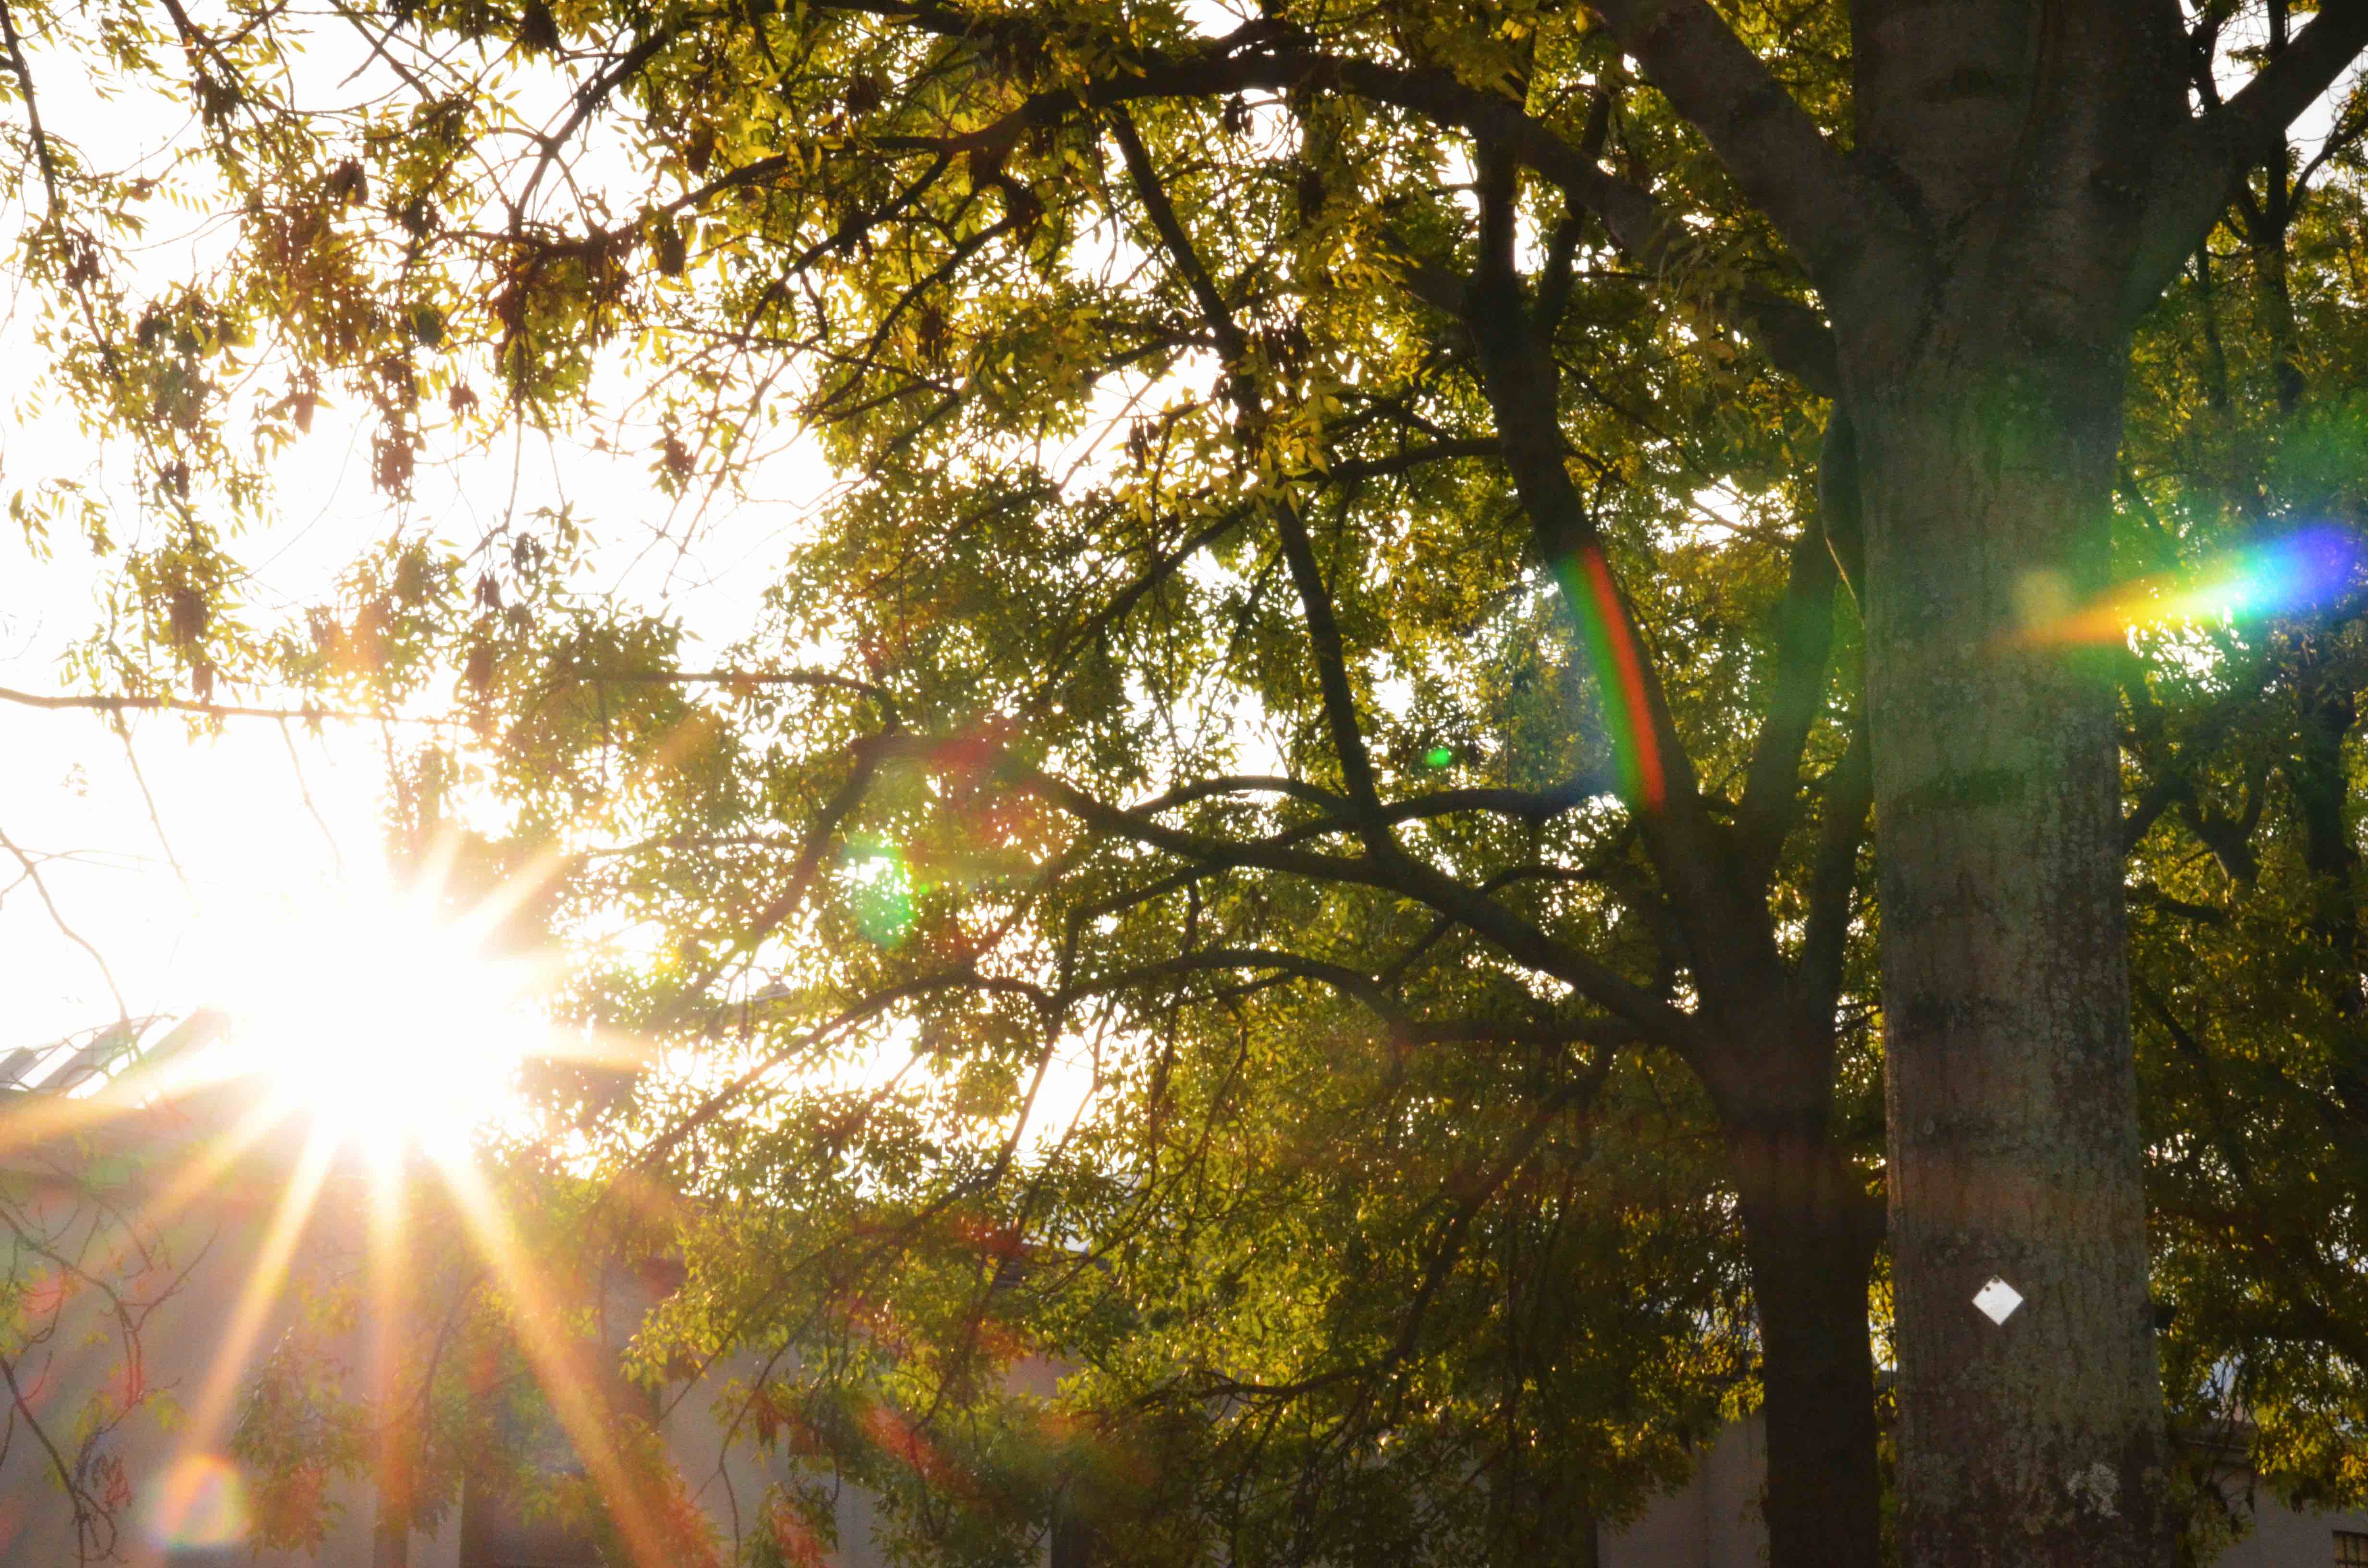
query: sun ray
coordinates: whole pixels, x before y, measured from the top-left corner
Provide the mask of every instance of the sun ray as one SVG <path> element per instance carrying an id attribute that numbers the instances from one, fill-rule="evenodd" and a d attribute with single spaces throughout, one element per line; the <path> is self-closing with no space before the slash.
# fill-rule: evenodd
<path id="1" fill-rule="evenodd" d="M 167 1228 L 196 1202 L 215 1193 L 217 1183 L 226 1171 L 252 1150 L 269 1132 L 286 1121 L 283 1108 L 267 1104 L 255 1104 L 246 1108 L 230 1128 L 206 1140 L 197 1150 L 193 1150 L 167 1185 L 140 1205 L 133 1215 L 142 1224 L 157 1230 Z"/>
<path id="2" fill-rule="evenodd" d="M 6 1125 L 0 1128 L 0 1156 L 20 1154 L 41 1143 L 88 1131 L 128 1114 L 125 1108 L 84 1099 L 47 1098 L 37 1101 L 28 1094 L 10 1106 Z"/>
<path id="3" fill-rule="evenodd" d="M 427 869 L 403 886 L 350 884 L 336 897 L 218 921 L 200 961 L 222 990 L 211 1015 L 229 1024 L 202 1051 L 175 1051 L 91 1093 L 30 1105 L 0 1131 L 0 1140 L 37 1144 L 121 1117 L 164 1118 L 144 1143 L 162 1158 L 131 1213 L 151 1234 L 179 1223 L 267 1148 L 281 1183 L 252 1243 L 175 1443 L 176 1463 L 191 1477 L 221 1465 L 256 1356 L 286 1301 L 293 1265 L 339 1169 L 357 1175 L 365 1312 L 357 1380 L 380 1415 L 373 1457 L 389 1524 L 405 1518 L 406 1347 L 404 1259 L 419 1245 L 407 1173 L 435 1169 L 445 1177 L 472 1251 L 517 1306 L 519 1347 L 638 1568 L 669 1566 L 682 1556 L 669 1494 L 612 1424 L 609 1367 L 569 1332 L 562 1304 L 474 1161 L 476 1135 L 513 1091 L 512 1072 L 529 1054 L 609 1062 L 643 1060 L 647 1048 L 627 1037 L 553 1037 L 531 1007 L 550 960 L 496 959 L 507 926 L 553 869 L 537 864 L 463 910 L 450 910 L 438 892 L 461 850 L 456 842 L 437 843 Z"/>
<path id="4" fill-rule="evenodd" d="M 497 886 L 475 903 L 460 923 L 464 931 L 480 937 L 489 937 L 498 927 L 566 869 L 571 858 L 564 849 L 554 846 L 537 850 L 522 867 L 505 877 Z"/>
<path id="5" fill-rule="evenodd" d="M 227 1434 L 223 1429 L 256 1342 L 286 1284 L 289 1265 L 336 1153 L 336 1141 L 317 1128 L 313 1131 L 258 1247 L 239 1298 L 227 1321 L 211 1367 L 192 1406 L 180 1447 L 186 1454 L 217 1449 Z"/>
<path id="6" fill-rule="evenodd" d="M 593 1372 L 571 1348 L 561 1327 L 562 1316 L 501 1207 L 473 1165 L 464 1158 L 439 1160 L 438 1166 L 480 1256 L 518 1305 L 522 1330 L 518 1338 L 539 1383 L 623 1535 L 637 1568 L 672 1568 L 677 1559 L 609 1438 Z"/>
<path id="7" fill-rule="evenodd" d="M 165 1236 L 176 1221 L 199 1200 L 216 1194 L 219 1178 L 282 1119 L 271 1107 L 253 1106 L 233 1125 L 185 1154 L 164 1187 L 120 1211 L 122 1222 L 105 1266 L 109 1272 L 121 1270 L 137 1252 L 145 1261 L 151 1239 Z"/>
<path id="8" fill-rule="evenodd" d="M 23 1153 L 41 1143 L 92 1132 L 117 1123 L 151 1123 L 133 1130 L 136 1138 L 146 1139 L 160 1118 L 169 1117 L 192 1096 L 225 1081 L 219 1052 L 212 1050 L 228 1030 L 230 1021 L 215 1009 L 198 1007 L 154 1042 L 134 1043 L 86 1082 L 87 1087 L 59 1094 L 45 1086 L 10 1096 L 6 1116 L 0 1119 L 0 1157 Z M 142 1021 L 141 1029 L 163 1019 L 153 1017 Z"/>
<path id="9" fill-rule="evenodd" d="M 368 1199 L 365 1218 L 365 1283 L 369 1328 L 364 1373 L 368 1400 L 375 1417 L 374 1470 L 377 1508 L 374 1529 L 395 1528 L 408 1534 L 414 1498 L 410 1440 L 404 1427 L 412 1405 L 402 1386 L 404 1344 L 408 1317 L 403 1285 L 403 1266 L 409 1214 L 406 1199 L 405 1164 L 399 1152 L 381 1150 L 368 1161 Z M 421 1389 L 418 1399 L 424 1405 L 427 1390 Z"/>

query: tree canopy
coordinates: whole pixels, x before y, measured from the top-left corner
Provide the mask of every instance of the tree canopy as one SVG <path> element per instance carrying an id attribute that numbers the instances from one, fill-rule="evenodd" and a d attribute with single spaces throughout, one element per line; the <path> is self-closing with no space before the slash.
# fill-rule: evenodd
<path id="1" fill-rule="evenodd" d="M 450 898 L 522 889 L 509 939 L 574 944 L 560 1014 L 628 1048 L 533 1073 L 540 1121 L 506 1146 L 518 1176 L 620 1250 L 677 1250 L 689 1270 L 633 1352 L 652 1385 L 722 1362 L 735 1429 L 874 1488 L 910 1540 L 959 1561 L 1019 1560 L 1056 1516 L 1144 1561 L 1590 1560 L 1593 1520 L 1631 1517 L 1722 1416 L 1766 1401 L 1777 1562 L 1879 1562 L 1892 1270 L 1870 658 L 1868 493 L 1902 449 L 1861 347 L 1828 324 L 1837 264 L 1742 153 L 1749 123 L 1872 158 L 1867 6 L 1271 6 L 1242 17 L 1162 4 L 449 4 L 57 7 L 5 0 L 17 275 L 63 397 L 125 455 L 113 487 L 61 472 L 11 497 L 28 540 L 97 552 L 111 597 L 49 702 L 261 722 L 427 721 L 390 757 L 398 853 L 460 868 Z M 2368 1291 L 2359 1263 L 2368 1079 L 2354 798 L 2361 597 L 2361 102 L 2342 85 L 2315 142 L 2231 144 L 2231 204 L 2133 335 L 2105 561 L 2000 587 L 2043 643 L 2086 601 L 2110 626 L 2068 661 L 2114 700 L 2152 1254 L 2169 1404 L 2183 1423 L 2241 1419 L 2263 1472 L 2308 1497 L 2358 1498 Z M 762 562 L 761 615 L 718 651 L 664 607 L 587 595 L 581 567 L 655 507 L 670 539 L 717 527 L 803 452 L 835 479 Z M 289 608 L 253 593 L 240 531 L 279 508 L 272 469 L 327 409 L 359 431 L 383 502 L 333 593 Z M 2328 5 L 2297 39 L 2285 6 L 2211 3 L 2169 16 L 2194 53 L 2174 87 L 2204 116 L 2339 76 L 2360 8 Z M 424 504 L 443 472 L 484 473 L 504 443 L 566 449 L 647 482 L 452 531 Z M 165 157 L 121 169 L 40 118 L 66 73 L 176 98 L 196 117 Z M 2214 598 L 2150 623 L 2151 599 L 2285 549 L 2327 556 L 2317 592 Z M 219 221 L 199 268 L 160 267 L 145 245 L 172 201 Z M 790 1492 L 746 1550 L 794 1561 L 821 1494 Z M 1786 108 L 1701 107 L 1739 52 Z M 1056 1400 L 1013 1395 L 1001 1372 L 1030 1354 L 1076 1369 Z"/>

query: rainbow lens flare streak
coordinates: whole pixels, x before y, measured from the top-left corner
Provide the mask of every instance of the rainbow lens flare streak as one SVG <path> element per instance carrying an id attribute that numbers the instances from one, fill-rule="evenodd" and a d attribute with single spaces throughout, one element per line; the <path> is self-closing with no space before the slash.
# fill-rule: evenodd
<path id="1" fill-rule="evenodd" d="M 1611 748 L 1618 792 L 1631 806 L 1657 811 L 1666 800 L 1666 780 L 1649 704 L 1643 657 L 1623 604 L 1601 551 L 1591 544 L 1556 565 L 1556 574 L 1592 667 Z"/>
<path id="2" fill-rule="evenodd" d="M 2322 525 L 2299 529 L 2281 538 L 2220 554 L 2185 571 L 2153 574 L 2115 586 L 2066 614 L 2039 619 L 2027 631 L 2032 642 L 2089 646 L 2119 642 L 2135 628 L 2195 621 L 2251 619 L 2313 610 L 2334 598 L 2357 577 L 2365 559 L 2361 540 L 2342 528 Z"/>

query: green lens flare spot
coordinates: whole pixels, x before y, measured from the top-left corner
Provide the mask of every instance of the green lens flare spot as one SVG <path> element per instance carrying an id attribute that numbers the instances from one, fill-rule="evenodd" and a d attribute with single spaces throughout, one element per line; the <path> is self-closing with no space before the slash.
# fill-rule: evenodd
<path id="1" fill-rule="evenodd" d="M 1441 745 L 1433 747 L 1424 754 L 1424 761 L 1430 767 L 1436 769 L 1449 767 L 1456 759 L 1455 752 L 1450 747 Z"/>
<path id="2" fill-rule="evenodd" d="M 858 931 L 868 940 L 882 948 L 897 946 L 909 931 L 916 916 L 913 881 L 901 857 L 892 851 L 859 859 L 850 867 L 848 903 Z"/>

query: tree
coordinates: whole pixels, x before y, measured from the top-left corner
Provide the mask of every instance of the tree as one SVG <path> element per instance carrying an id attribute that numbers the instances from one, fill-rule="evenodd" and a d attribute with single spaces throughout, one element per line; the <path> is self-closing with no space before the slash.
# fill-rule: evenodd
<path id="1" fill-rule="evenodd" d="M 1565 1112 L 1607 1082 L 1604 1051 L 1667 1053 L 1698 1080 L 1736 1193 L 1771 1430 L 1770 1528 L 1779 1562 L 1872 1562 L 1881 1551 L 1865 1282 L 1881 1233 L 1862 1104 L 1872 1057 L 1849 1028 L 1873 934 L 1855 899 L 1870 801 L 1882 825 L 1883 1015 L 1905 1556 L 1912 1562 L 2158 1560 L 2169 1532 L 2127 1016 L 2112 665 L 2027 633 L 2105 586 L 2130 334 L 2239 187 L 2368 39 L 2359 7 L 2327 6 L 2223 103 L 2224 8 L 1956 5 L 1768 10 L 1640 1 L 1575 10 L 1278 11 L 1212 34 L 1166 10 L 836 6 L 717 13 L 457 6 L 348 17 L 395 81 L 392 106 L 312 116 L 266 69 L 292 45 L 274 19 L 222 29 L 174 15 L 245 246 L 216 287 L 133 304 L 75 212 L 132 199 L 51 156 L 32 256 L 71 307 L 58 336 L 84 397 L 146 426 L 158 502 L 187 525 L 131 563 L 154 640 L 90 666 L 149 701 L 173 674 L 412 691 L 448 656 L 484 716 L 522 838 L 566 840 L 591 809 L 642 827 L 633 875 L 585 879 L 675 938 L 642 1017 L 679 1028 L 752 963 L 791 970 L 782 1046 L 826 1021 L 963 1040 L 992 1104 L 996 1060 L 1042 1065 L 1095 1006 L 1126 1040 L 1213 1042 L 1234 983 L 1353 1004 L 1391 1047 L 1512 1040 L 1540 1051 L 1535 1078 L 1494 1078 L 1478 1102 Z M 775 593 L 777 621 L 719 681 L 671 666 L 672 629 L 525 611 L 416 548 L 393 551 L 303 643 L 248 637 L 199 499 L 253 500 L 218 421 L 239 413 L 281 440 L 340 378 L 375 411 L 378 478 L 408 487 L 438 391 L 456 427 L 488 419 L 467 356 L 520 418 L 578 408 L 603 344 L 633 324 L 672 367 L 622 424 L 677 490 L 745 466 L 787 406 L 858 479 Z M 513 112 L 474 61 L 557 74 L 557 118 L 514 163 L 473 155 Z M 269 338 L 302 371 L 279 404 L 235 405 L 229 366 Z M 685 1158 L 728 1107 L 701 1101 L 655 1139 Z M 1967 1307 L 1991 1273 L 2028 1298 L 2004 1330 Z M 1466 1199 L 1426 1223 L 1442 1258 L 1482 1220 Z M 600 184 L 573 151 L 607 135 L 626 172 Z M 1720 484 L 1741 494 L 1707 528 L 1671 522 Z M 1158 1135 L 1173 1076 L 1130 1085 Z M 1481 1159 L 1483 1209 L 1525 1165 Z"/>
<path id="2" fill-rule="evenodd" d="M 2358 1468 L 2343 1433 L 2360 1396 L 2359 1273 L 2340 1261 L 2356 1250 L 2361 1059 L 2355 855 L 2359 600 L 2356 579 L 2340 569 L 2360 520 L 2358 372 L 2348 292 L 2335 279 L 2358 254 L 2357 195 L 2341 172 L 2358 159 L 2340 119 L 2321 148 L 2273 155 L 2254 176 L 2141 337 L 2120 487 L 2123 574 L 2146 581 L 2206 540 L 2239 541 L 2238 568 L 2300 549 L 2291 585 L 2320 575 L 2305 613 L 2270 622 L 2163 626 L 2138 638 L 2123 670 L 2133 965 L 2161 1312 L 2173 1318 L 2165 1344 L 2173 1409 L 2195 1426 L 2244 1432 L 2273 1485 L 2305 1499 L 2356 1494 Z M 2262 42 L 2271 52 L 2289 46 L 2284 17 L 2272 14 Z"/>
<path id="3" fill-rule="evenodd" d="M 6 1265 L 0 1271 L 0 1387 L 6 1400 L 0 1460 L 18 1454 L 11 1485 L 25 1485 L 38 1472 L 65 1497 L 76 1564 L 116 1558 L 133 1483 L 112 1440 L 119 1426 L 173 1407 L 174 1391 L 144 1374 L 143 1335 L 153 1316 L 172 1312 L 204 1249 L 146 1210 L 154 1135 L 120 1141 L 54 1115 L 28 1114 L 28 1096 L 12 1093 L 0 1154 L 0 1233 L 5 1233 Z M 86 1085 L 139 1055 L 143 1034 L 152 1051 L 189 1043 L 203 1028 L 158 1029 L 156 1018 L 137 1018 L 100 1027 L 10 1062 L 12 1074 L 36 1064 Z M 27 858 L 27 875 L 38 877 L 39 862 Z"/>

